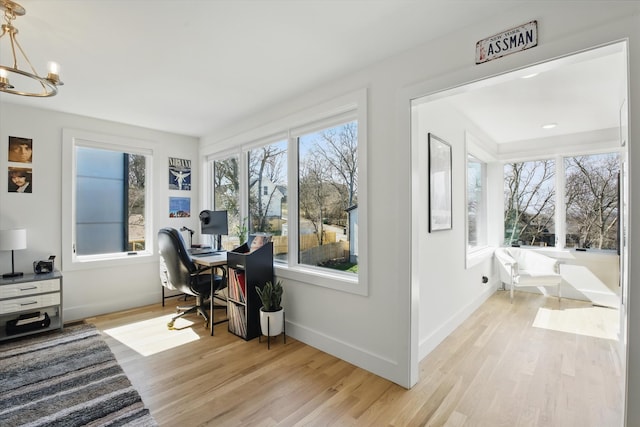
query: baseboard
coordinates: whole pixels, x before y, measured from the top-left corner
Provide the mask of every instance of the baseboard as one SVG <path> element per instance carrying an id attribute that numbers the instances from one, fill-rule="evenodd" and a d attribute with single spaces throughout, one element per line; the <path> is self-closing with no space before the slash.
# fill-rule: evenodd
<path id="1" fill-rule="evenodd" d="M 478 297 L 455 313 L 431 334 L 424 339 L 420 340 L 419 347 L 419 360 L 423 359 L 432 351 L 448 336 L 459 326 L 476 310 L 492 295 L 497 291 L 497 284 L 493 284 L 485 289 Z"/>
<path id="2" fill-rule="evenodd" d="M 397 362 L 378 354 L 376 354 L 320 332 L 292 322 L 286 321 L 286 334 L 291 337 L 306 344 L 352 364 L 386 379 L 408 389 L 409 385 L 404 382 L 406 382 L 406 372 L 400 372 L 401 368 Z"/>

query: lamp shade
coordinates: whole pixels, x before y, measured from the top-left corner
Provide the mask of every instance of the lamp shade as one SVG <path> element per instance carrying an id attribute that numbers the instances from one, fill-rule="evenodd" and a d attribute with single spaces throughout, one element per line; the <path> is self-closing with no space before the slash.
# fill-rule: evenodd
<path id="1" fill-rule="evenodd" d="M 0 250 L 6 251 L 11 250 L 18 250 L 27 248 L 27 244 L 26 229 L 14 229 L 12 230 L 0 230 Z"/>

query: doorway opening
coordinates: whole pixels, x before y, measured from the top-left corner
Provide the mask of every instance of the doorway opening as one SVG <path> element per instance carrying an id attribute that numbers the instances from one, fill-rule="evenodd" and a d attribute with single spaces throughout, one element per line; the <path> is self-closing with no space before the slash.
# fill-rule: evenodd
<path id="1" fill-rule="evenodd" d="M 516 244 L 561 260 L 562 299 L 581 300 L 600 314 L 603 306 L 606 319 L 614 322 L 617 351 L 624 372 L 626 350 L 620 337 L 626 335 L 627 264 L 628 252 L 624 244 L 630 220 L 628 216 L 627 109 L 628 83 L 626 42 L 617 42 L 412 100 L 411 107 L 411 129 L 415 189 L 413 193 L 414 223 L 418 225 L 413 248 L 417 250 L 417 259 L 426 260 L 414 269 L 415 282 L 419 283 L 418 360 L 422 360 L 478 307 L 500 289 L 500 282 L 493 264 L 493 248 Z M 433 233 L 424 228 L 432 214 L 427 198 L 429 186 L 428 142 L 430 133 L 452 146 L 452 229 Z M 609 206 L 609 219 L 598 238 L 588 232 L 587 215 L 580 219 L 581 210 L 574 205 L 578 181 L 569 172 L 575 167 L 586 169 L 593 177 L 602 169 L 607 156 L 615 158 L 609 185 L 613 179 L 616 206 Z M 522 166 L 530 163 L 529 178 L 539 191 L 546 185 L 547 205 L 540 206 L 532 192 L 521 191 L 530 197 L 531 204 L 517 209 L 524 217 L 515 221 L 510 212 L 507 166 Z M 559 331 L 564 320 L 556 316 L 563 309 L 561 304 L 558 311 L 541 310 L 537 322 L 538 327 Z M 570 333 L 590 333 L 578 327 L 587 320 L 568 312 L 576 326 Z M 449 253 L 452 261 L 443 263 L 442 253 Z M 611 328 L 603 338 L 612 340 Z M 533 294 L 544 292 L 534 288 L 527 290 Z M 479 283 L 481 278 L 488 277 L 487 283 Z"/>

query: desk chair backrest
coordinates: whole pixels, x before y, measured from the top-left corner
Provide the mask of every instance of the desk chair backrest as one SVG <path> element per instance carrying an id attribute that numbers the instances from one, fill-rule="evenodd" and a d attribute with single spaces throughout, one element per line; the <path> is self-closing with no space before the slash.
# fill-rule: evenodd
<path id="1" fill-rule="evenodd" d="M 192 278 L 197 269 L 190 257 L 188 253 L 181 235 L 175 228 L 164 228 L 159 230 L 158 235 L 158 242 L 160 258 L 160 275 L 163 286 L 175 290 L 193 295 L 195 290 L 193 288 Z"/>

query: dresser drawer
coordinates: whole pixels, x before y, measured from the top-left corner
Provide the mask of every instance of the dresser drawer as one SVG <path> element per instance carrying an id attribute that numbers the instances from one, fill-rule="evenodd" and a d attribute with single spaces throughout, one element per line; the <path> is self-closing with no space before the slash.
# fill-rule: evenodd
<path id="1" fill-rule="evenodd" d="M 22 296 L 31 295 L 47 292 L 60 291 L 60 281 L 56 279 L 57 280 L 48 280 L 19 283 L 10 285 L 0 286 L 0 299 L 20 297 Z"/>
<path id="2" fill-rule="evenodd" d="M 0 314 L 4 314 L 28 310 L 60 304 L 60 292 L 48 294 L 37 295 L 0 301 Z"/>

